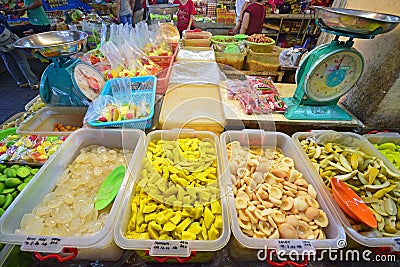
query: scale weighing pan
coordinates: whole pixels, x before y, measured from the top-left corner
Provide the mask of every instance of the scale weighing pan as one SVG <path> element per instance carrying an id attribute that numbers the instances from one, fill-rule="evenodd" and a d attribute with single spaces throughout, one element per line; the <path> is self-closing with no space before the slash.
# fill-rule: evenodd
<path id="1" fill-rule="evenodd" d="M 40 96 L 44 103 L 48 105 L 61 106 L 88 106 L 90 102 L 97 98 L 100 94 L 105 82 L 102 74 L 95 68 L 92 65 L 82 62 L 77 58 L 71 58 L 71 56 L 80 51 L 85 47 L 88 34 L 81 31 L 64 30 L 66 31 L 53 31 L 36 34 L 19 39 L 14 44 L 14 46 L 28 51 L 38 58 L 47 58 L 53 61 L 45 70 L 42 75 L 40 83 Z"/>

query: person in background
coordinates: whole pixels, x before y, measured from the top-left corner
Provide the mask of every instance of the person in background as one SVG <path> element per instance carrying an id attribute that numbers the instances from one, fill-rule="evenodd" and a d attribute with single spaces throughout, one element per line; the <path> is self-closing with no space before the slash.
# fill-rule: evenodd
<path id="1" fill-rule="evenodd" d="M 50 26 L 50 22 L 43 8 L 42 0 L 24 0 L 24 8 L 14 10 L 21 16 L 27 13 L 29 20 L 29 24 L 12 28 L 12 31 L 20 37 L 24 37 L 24 32 L 28 30 L 32 29 L 34 33 L 39 33 L 49 31 L 51 30 Z"/>
<path id="2" fill-rule="evenodd" d="M 247 7 L 249 3 L 249 0 L 236 0 L 235 9 L 236 7 L 236 24 L 232 31 L 234 33 L 232 34 L 237 34 L 239 32 L 241 23 L 242 21 L 242 16 L 243 12 Z"/>
<path id="3" fill-rule="evenodd" d="M 118 14 L 117 19 L 121 24 L 125 24 L 127 23 L 132 24 L 132 17 L 133 11 L 130 0 L 117 0 L 116 4 L 117 6 Z"/>
<path id="4" fill-rule="evenodd" d="M 29 64 L 26 56 L 23 50 L 15 47 L 13 45 L 14 42 L 20 38 L 17 35 L 11 32 L 7 23 L 7 18 L 0 13 L 0 55 L 4 61 L 4 65 L 19 87 L 26 88 L 39 89 L 39 84 L 38 80 L 36 76 L 32 71 Z"/>
<path id="5" fill-rule="evenodd" d="M 195 28 L 194 21 L 194 15 L 196 14 L 196 10 L 194 4 L 192 0 L 174 0 L 173 3 L 175 4 L 179 4 L 177 15 L 177 27 L 182 39 L 182 32 L 185 30 L 192 30 Z"/>
<path id="6" fill-rule="evenodd" d="M 143 20 L 146 21 L 148 20 L 148 15 L 149 13 L 147 5 L 147 0 L 143 0 L 141 1 L 144 12 L 143 13 Z"/>
<path id="7" fill-rule="evenodd" d="M 143 8 L 141 0 L 132 0 L 133 12 L 133 26 L 137 24 L 139 22 L 143 20 L 144 9 Z"/>
<path id="8" fill-rule="evenodd" d="M 263 8 L 264 2 L 264 0 L 250 0 L 250 3 L 243 12 L 242 16 L 241 20 L 242 19 L 240 28 L 239 33 L 249 35 L 262 33 L 262 26 L 265 20 L 266 13 L 264 7 Z"/>

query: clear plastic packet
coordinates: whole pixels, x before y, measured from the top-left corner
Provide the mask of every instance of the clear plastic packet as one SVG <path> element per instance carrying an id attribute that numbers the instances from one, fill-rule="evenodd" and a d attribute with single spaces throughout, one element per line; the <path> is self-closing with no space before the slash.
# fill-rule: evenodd
<path id="1" fill-rule="evenodd" d="M 113 42 L 107 42 L 102 46 L 101 46 L 100 50 L 107 59 L 109 62 L 111 66 L 111 71 L 110 76 L 107 76 L 107 78 L 114 78 L 119 77 L 119 73 L 124 69 L 124 60 L 121 54 L 118 49 Z"/>
<path id="2" fill-rule="evenodd" d="M 101 95 L 89 104 L 87 112 L 83 120 L 84 124 L 86 124 L 91 121 L 96 121 L 100 118 L 104 116 L 104 111 L 109 103 L 112 103 L 112 96 L 108 95 Z"/>
<path id="3" fill-rule="evenodd" d="M 120 79 L 114 79 L 110 80 L 111 85 L 111 89 L 114 101 L 117 106 L 123 106 L 130 103 L 132 98 L 132 92 L 130 84 L 130 79 L 128 78 L 124 78 Z"/>

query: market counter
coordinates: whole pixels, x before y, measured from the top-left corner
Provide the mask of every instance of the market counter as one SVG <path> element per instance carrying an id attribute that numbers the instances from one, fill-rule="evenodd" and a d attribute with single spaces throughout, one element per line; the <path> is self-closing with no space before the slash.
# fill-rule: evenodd
<path id="1" fill-rule="evenodd" d="M 196 27 L 204 31 L 206 31 L 210 32 L 214 35 L 228 35 L 229 30 L 231 30 L 233 29 L 235 25 L 233 24 L 227 24 L 211 22 L 195 22 Z"/>
<path id="2" fill-rule="evenodd" d="M 327 129 L 339 131 L 352 131 L 358 129 L 363 128 L 364 124 L 349 112 L 353 119 L 350 121 L 337 121 L 303 120 L 287 120 L 284 115 L 279 113 L 254 115 L 256 114 L 249 115 L 245 114 L 239 102 L 240 101 L 229 99 L 227 96 L 227 90 L 225 86 L 221 86 L 221 95 L 223 103 L 226 122 L 225 130 L 230 130 L 246 128 L 261 128 L 265 130 L 283 132 L 290 135 L 294 134 L 296 132 L 320 129 Z M 281 97 L 292 97 L 296 88 L 296 84 L 275 83 Z M 342 105 L 341 107 L 348 112 Z"/>

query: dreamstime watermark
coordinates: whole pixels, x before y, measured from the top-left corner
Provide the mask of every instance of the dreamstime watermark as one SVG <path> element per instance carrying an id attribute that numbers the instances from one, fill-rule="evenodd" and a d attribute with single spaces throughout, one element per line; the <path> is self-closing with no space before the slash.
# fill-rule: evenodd
<path id="1" fill-rule="evenodd" d="M 291 250 L 286 250 L 268 249 L 266 245 L 265 248 L 258 251 L 257 255 L 258 261 L 263 261 L 267 260 L 285 262 L 289 261 L 296 262 L 302 262 L 306 260 L 315 262 L 324 260 L 333 261 L 342 261 L 357 262 L 361 261 L 370 262 L 396 262 L 396 255 L 390 254 L 384 254 L 380 255 L 374 254 L 371 250 L 367 249 L 364 250 L 350 249 L 345 250 L 341 249 L 347 245 L 345 240 L 338 240 L 338 248 L 331 248 L 319 250 L 317 251 L 313 249 L 307 249 L 299 251 L 295 249 Z"/>

